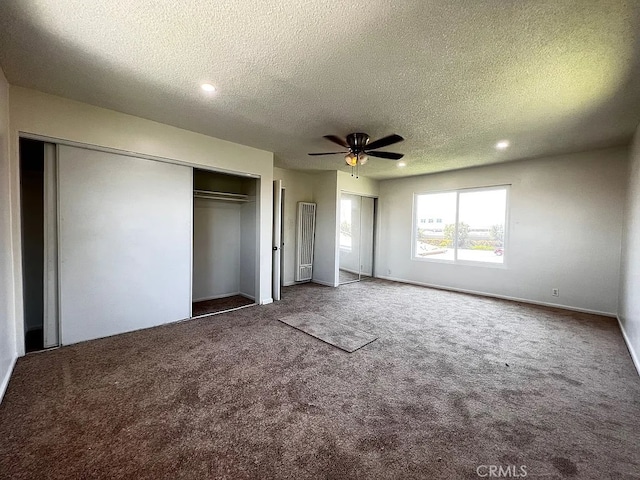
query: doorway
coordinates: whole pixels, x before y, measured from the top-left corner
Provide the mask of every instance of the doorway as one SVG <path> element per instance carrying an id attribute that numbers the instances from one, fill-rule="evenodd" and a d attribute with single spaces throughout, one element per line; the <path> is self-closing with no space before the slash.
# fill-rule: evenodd
<path id="1" fill-rule="evenodd" d="M 257 211 L 256 194 L 258 190 L 258 179 L 250 178 L 193 168 L 194 199 L 193 204 L 193 266 L 192 289 L 192 317 L 215 314 L 255 304 L 256 293 L 257 227 Z"/>
<path id="2" fill-rule="evenodd" d="M 272 297 L 274 301 L 280 301 L 282 294 L 282 287 L 284 286 L 285 266 L 285 252 L 284 233 L 285 217 L 284 213 L 285 199 L 285 190 L 282 184 L 282 180 L 275 179 L 273 183 L 273 235 L 272 258 Z"/>
<path id="3" fill-rule="evenodd" d="M 27 353 L 59 346 L 58 303 L 58 253 L 57 234 L 58 226 L 56 145 L 45 142 L 20 138 L 19 143 L 19 160 L 20 191 L 23 288 L 23 308 L 25 340 L 25 349 Z"/>
<path id="4" fill-rule="evenodd" d="M 342 192 L 340 200 L 340 233 L 339 247 L 340 251 L 339 262 L 339 284 L 346 284 L 359 281 L 365 278 L 373 276 L 374 266 L 374 237 L 377 202 L 376 198 Z"/>

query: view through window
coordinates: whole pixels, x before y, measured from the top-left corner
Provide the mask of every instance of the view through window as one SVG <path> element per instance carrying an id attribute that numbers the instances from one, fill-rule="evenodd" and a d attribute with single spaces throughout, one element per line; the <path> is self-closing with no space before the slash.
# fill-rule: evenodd
<path id="1" fill-rule="evenodd" d="M 415 243 L 414 258 L 443 260 L 453 262 L 458 261 L 481 262 L 500 264 L 504 263 L 505 249 L 506 207 L 508 186 L 454 191 L 448 192 L 416 195 L 414 208 L 415 220 L 414 239 Z"/>
<path id="2" fill-rule="evenodd" d="M 341 199 L 340 212 L 340 249 L 351 250 L 352 246 L 352 222 L 351 218 L 352 210 L 352 203 L 351 199 Z"/>

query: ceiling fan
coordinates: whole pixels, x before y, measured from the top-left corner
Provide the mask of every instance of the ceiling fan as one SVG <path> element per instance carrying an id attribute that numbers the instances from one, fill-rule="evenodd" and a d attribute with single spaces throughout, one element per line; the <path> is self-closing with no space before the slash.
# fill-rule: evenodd
<path id="1" fill-rule="evenodd" d="M 309 153 L 309 155 L 314 156 L 340 154 L 346 154 L 345 159 L 346 164 L 352 167 L 352 176 L 353 174 L 353 168 L 366 163 L 369 156 L 394 160 L 398 160 L 402 158 L 404 154 L 376 150 L 402 141 L 405 139 L 399 135 L 395 134 L 390 135 L 369 143 L 370 138 L 368 134 L 364 133 L 352 133 L 346 136 L 346 140 L 334 135 L 326 135 L 323 137 L 347 149 L 346 151 L 335 152 Z"/>

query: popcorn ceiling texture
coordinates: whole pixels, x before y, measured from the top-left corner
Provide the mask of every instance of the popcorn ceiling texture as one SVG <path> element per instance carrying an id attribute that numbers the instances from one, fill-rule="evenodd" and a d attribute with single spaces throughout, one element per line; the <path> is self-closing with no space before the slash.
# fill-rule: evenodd
<path id="1" fill-rule="evenodd" d="M 428 0 L 358 0 L 230 2 L 155 0 L 116 0 L 108 2 L 7 0 L 0 4 L 0 62 L 9 82 L 274 152 L 278 167 L 297 169 L 346 169 L 340 156 L 309 158 L 306 152 L 335 149 L 322 135 L 365 131 L 375 138 L 398 132 L 408 140 L 392 149 L 406 154 L 407 168 L 399 169 L 388 160 L 372 159 L 362 173 L 378 179 L 417 174 L 628 143 L 640 117 L 640 3 L 622 0 L 542 0 L 453 2 Z M 205 81 L 216 85 L 219 91 L 209 98 L 198 86 Z M 497 152 L 492 146 L 504 137 L 513 144 L 506 152 Z"/>

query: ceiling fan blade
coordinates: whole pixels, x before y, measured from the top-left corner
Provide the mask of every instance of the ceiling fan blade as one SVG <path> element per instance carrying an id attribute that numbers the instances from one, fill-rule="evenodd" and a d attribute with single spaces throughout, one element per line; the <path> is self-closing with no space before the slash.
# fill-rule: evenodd
<path id="1" fill-rule="evenodd" d="M 366 150 L 372 150 L 380 148 L 400 142 L 404 140 L 404 138 L 397 134 L 393 134 L 386 137 L 384 137 L 366 145 Z"/>
<path id="2" fill-rule="evenodd" d="M 314 153 L 308 153 L 308 155 L 313 156 L 329 155 L 340 154 L 346 154 L 350 152 L 346 151 L 343 151 L 345 152 L 332 152 Z"/>
<path id="3" fill-rule="evenodd" d="M 376 157 L 388 159 L 397 160 L 401 159 L 404 155 L 399 153 L 380 151 L 365 151 L 366 154 L 373 157 Z"/>
<path id="4" fill-rule="evenodd" d="M 325 135 L 324 138 L 337 144 L 345 148 L 350 148 L 346 141 L 346 140 L 343 139 L 334 135 Z"/>

